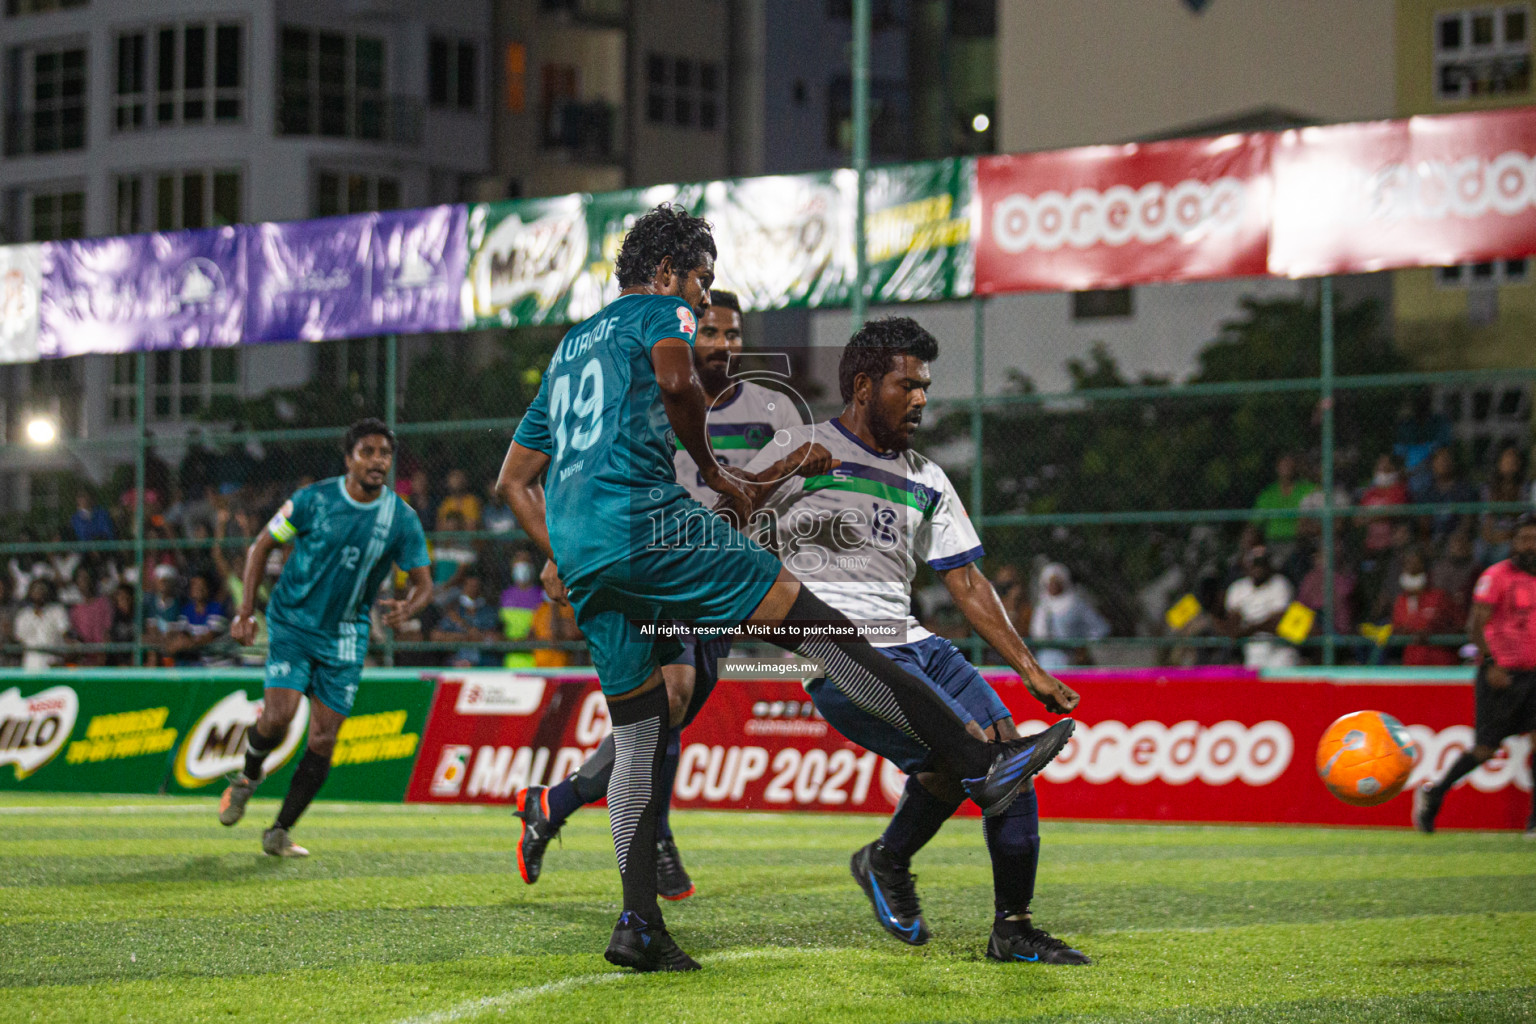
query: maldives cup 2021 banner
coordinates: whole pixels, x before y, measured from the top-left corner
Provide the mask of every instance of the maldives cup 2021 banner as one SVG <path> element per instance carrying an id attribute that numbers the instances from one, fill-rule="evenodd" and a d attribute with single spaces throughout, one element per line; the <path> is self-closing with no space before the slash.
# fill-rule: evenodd
<path id="1" fill-rule="evenodd" d="M 1068 676 L 1082 696 L 1076 735 L 1038 781 L 1043 814 L 1063 818 L 1406 826 L 1409 797 L 1372 808 L 1353 808 L 1330 795 L 1316 775 L 1316 743 L 1332 720 L 1352 711 L 1375 708 L 1404 722 L 1421 752 L 1411 784 L 1437 776 L 1472 744 L 1472 688 L 1467 682 L 1381 683 L 1264 680 L 1237 668 L 1201 670 L 1098 671 Z M 898 801 L 906 779 L 891 763 L 841 737 L 820 717 L 798 681 L 724 681 L 685 734 L 674 796 L 677 806 L 721 809 L 861 811 L 888 815 Z M 442 676 L 407 797 L 408 801 L 510 804 L 521 786 L 553 783 L 573 772 L 610 731 L 605 703 L 593 677 L 546 678 L 497 672 Z M 1530 807 L 1529 743 L 1523 738 L 1508 741 L 1498 757 L 1472 774 L 1447 801 L 1441 820 L 1446 827 L 1512 828 L 1522 825 Z M 1025 733 L 1045 727 L 1039 706 L 1012 675 L 992 679 Z"/>

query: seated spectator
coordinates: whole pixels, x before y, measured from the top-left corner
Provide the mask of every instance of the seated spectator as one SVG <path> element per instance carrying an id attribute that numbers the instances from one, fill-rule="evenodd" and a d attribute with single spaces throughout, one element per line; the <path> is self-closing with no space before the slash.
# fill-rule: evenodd
<path id="1" fill-rule="evenodd" d="M 437 511 L 437 529 L 446 531 L 451 529 L 468 530 L 479 530 L 482 511 L 480 500 L 469 491 L 467 474 L 461 469 L 453 469 L 448 473 L 447 482 L 448 494 L 439 505 Z M 446 525 L 446 517 L 452 514 L 457 514 L 463 525 L 455 528 Z"/>
<path id="2" fill-rule="evenodd" d="M 70 635 L 70 625 L 67 611 L 56 599 L 52 581 L 45 579 L 35 579 L 29 584 L 27 604 L 17 613 L 14 624 L 16 639 L 23 646 L 22 669 L 29 672 L 45 671 L 62 663 L 61 651 Z"/>
<path id="3" fill-rule="evenodd" d="M 1036 640 L 1047 640 L 1072 638 L 1098 640 L 1110 633 L 1109 623 L 1073 586 L 1067 569 L 1059 563 L 1050 563 L 1042 570 L 1039 580 L 1039 594 L 1030 620 L 1030 637 Z M 1035 650 L 1037 661 L 1049 670 L 1075 665 L 1092 664 L 1086 647 L 1065 648 L 1053 647 Z"/>
<path id="4" fill-rule="evenodd" d="M 1358 504 L 1363 508 L 1380 508 L 1406 504 L 1410 498 L 1401 459 L 1394 454 L 1385 453 L 1378 457 L 1371 482 L 1359 495 Z M 1385 516 L 1360 516 L 1365 525 L 1363 548 L 1365 559 L 1371 562 L 1391 549 L 1394 520 Z"/>
<path id="5" fill-rule="evenodd" d="M 1416 642 L 1403 649 L 1402 664 L 1406 666 L 1447 666 L 1459 664 L 1455 647 L 1430 645 L 1429 636 L 1461 632 L 1464 624 L 1458 620 L 1456 604 L 1445 592 L 1431 586 L 1427 560 L 1421 550 L 1414 548 L 1407 553 L 1391 620 L 1394 634 L 1414 637 Z"/>
<path id="6" fill-rule="evenodd" d="M 513 555 L 510 567 L 512 584 L 500 594 L 499 617 L 505 639 L 513 641 L 530 640 L 534 616 L 546 599 L 538 578 L 535 559 L 530 551 L 520 548 Z M 532 667 L 537 664 L 534 651 L 508 651 L 503 658 L 503 665 L 509 668 Z"/>
<path id="7" fill-rule="evenodd" d="M 198 542 L 200 546 L 181 550 L 183 570 L 188 580 L 195 576 L 205 576 L 217 579 L 217 567 L 211 551 L 213 542 L 209 529 L 203 522 L 196 522 L 188 529 L 188 539 Z"/>
<path id="8" fill-rule="evenodd" d="M 483 597 L 481 581 L 477 576 L 468 575 L 463 578 L 458 599 L 443 606 L 441 617 L 431 635 L 432 641 L 442 643 L 477 643 L 492 642 L 500 639 L 498 614 Z M 471 667 L 495 663 L 494 656 L 471 647 L 464 647 L 453 654 L 449 663 L 455 667 Z"/>
<path id="9" fill-rule="evenodd" d="M 1354 630 L 1354 610 L 1358 580 L 1350 564 L 1336 555 L 1334 569 L 1334 634 L 1351 634 Z M 1313 557 L 1313 565 L 1298 587 L 1296 600 L 1317 613 L 1312 630 L 1312 636 L 1323 636 L 1325 624 L 1323 612 L 1325 591 L 1324 554 L 1319 550 Z"/>
<path id="10" fill-rule="evenodd" d="M 1411 488 L 1411 500 L 1417 504 L 1444 504 L 1478 502 L 1478 492 L 1464 480 L 1453 449 L 1447 446 L 1437 449 L 1430 460 L 1430 473 L 1415 490 Z M 1425 530 L 1434 544 L 1442 543 L 1449 535 L 1461 526 L 1464 517 L 1462 513 L 1446 512 L 1424 517 Z"/>
<path id="11" fill-rule="evenodd" d="M 1499 451 L 1490 480 L 1481 488 L 1481 500 L 1490 503 L 1528 503 L 1528 482 L 1526 478 L 1526 457 L 1519 447 L 1509 443 Z M 1517 512 L 1488 512 L 1481 516 L 1479 536 L 1474 550 L 1479 564 L 1488 565 L 1508 557 Z"/>
<path id="12" fill-rule="evenodd" d="M 1446 417 L 1432 411 L 1431 394 L 1426 389 L 1418 391 L 1399 411 L 1394 442 L 1393 451 L 1400 459 L 1411 482 L 1427 470 L 1430 458 L 1436 449 L 1449 445 L 1453 439 L 1451 424 Z"/>
<path id="13" fill-rule="evenodd" d="M 485 504 L 483 519 L 484 530 L 499 534 L 511 533 L 518 529 L 518 524 L 514 513 L 497 492 L 494 480 L 487 487 L 487 500 Z"/>
<path id="14" fill-rule="evenodd" d="M 146 644 L 164 649 L 169 642 L 180 616 L 181 605 L 178 573 L 173 566 L 162 564 L 153 569 L 153 592 L 145 599 L 144 626 L 144 639 Z"/>
<path id="15" fill-rule="evenodd" d="M 551 645 L 533 650 L 534 665 L 541 668 L 566 667 L 576 664 L 575 652 L 555 644 L 580 640 L 582 635 L 576 624 L 574 611 L 568 602 L 557 602 L 546 597 L 535 611 L 531 623 L 530 639 Z"/>
<path id="16" fill-rule="evenodd" d="M 212 588 L 208 577 L 198 574 L 188 579 L 187 597 L 180 605 L 177 617 L 166 650 L 174 656 L 178 665 L 213 665 L 228 660 L 227 653 L 215 650 L 213 646 L 224 640 L 229 628 L 227 612 L 219 602 L 213 599 Z"/>
<path id="17" fill-rule="evenodd" d="M 133 645 L 136 641 L 135 602 L 135 591 L 133 585 L 119 584 L 114 590 L 112 596 L 112 617 L 109 625 L 108 642 L 117 645 Z M 113 666 L 128 666 L 133 664 L 133 652 L 129 650 L 108 652 L 104 663 Z"/>
<path id="18" fill-rule="evenodd" d="M 83 542 L 92 541 L 111 541 L 115 536 L 112 520 L 106 509 L 94 500 L 88 491 L 81 489 L 76 496 L 77 508 L 70 521 L 76 540 Z"/>
<path id="19" fill-rule="evenodd" d="M 20 595 L 29 594 L 32 583 L 37 580 L 56 581 L 55 568 L 47 555 L 39 553 L 12 557 L 9 561 L 8 567 L 14 592 Z M 25 541 L 31 538 L 23 537 Z"/>
<path id="20" fill-rule="evenodd" d="M 1224 599 L 1223 632 L 1235 638 L 1253 638 L 1243 645 L 1244 664 L 1251 668 L 1291 667 L 1297 664 L 1298 658 L 1295 648 L 1274 638 L 1274 631 L 1294 598 L 1294 589 L 1289 580 L 1273 570 L 1267 548 L 1258 545 L 1245 554 L 1244 564 L 1247 574 L 1230 585 Z"/>
<path id="21" fill-rule="evenodd" d="M 1005 564 L 998 569 L 993 578 L 993 585 L 1014 629 L 1022 635 L 1027 633 L 1033 616 L 1033 607 L 1029 599 L 1029 592 L 1019 568 L 1012 564 Z"/>
<path id="22" fill-rule="evenodd" d="M 433 581 L 440 602 L 456 596 L 469 568 L 476 561 L 476 554 L 472 547 L 456 537 L 437 542 L 431 549 L 433 560 Z M 457 512 L 450 511 L 440 518 L 440 529 L 446 532 L 459 532 L 465 529 L 464 521 Z"/>
<path id="23" fill-rule="evenodd" d="M 1399 520 L 1392 526 L 1391 547 L 1375 559 L 1371 569 L 1364 577 L 1362 591 L 1365 600 L 1369 602 L 1364 612 L 1367 622 L 1380 623 L 1388 621 L 1399 587 L 1399 581 L 1406 552 L 1418 543 L 1417 520 Z"/>
<path id="24" fill-rule="evenodd" d="M 103 589 L 99 591 L 92 573 L 83 567 L 77 571 L 72 589 L 81 596 L 72 604 L 66 602 L 72 632 L 76 639 L 85 644 L 104 644 L 109 641 L 113 615 L 113 602 Z M 106 663 L 105 656 L 100 651 L 81 655 L 79 664 L 99 666 Z"/>
<path id="25" fill-rule="evenodd" d="M 1473 588 L 1482 567 L 1475 557 L 1470 531 L 1464 528 L 1452 534 L 1447 543 L 1444 553 L 1432 561 L 1430 568 L 1430 585 L 1444 592 L 1452 602 L 1458 624 L 1464 624 L 1470 605 Z"/>
<path id="26" fill-rule="evenodd" d="M 71 579 L 58 589 L 58 600 L 68 608 L 72 608 L 95 595 L 95 586 L 92 573 L 85 565 L 77 566 Z"/>
<path id="27" fill-rule="evenodd" d="M 9 667 L 17 663 L 15 659 L 2 648 L 15 642 L 14 631 L 14 619 L 17 608 L 13 607 L 11 588 L 4 577 L 0 575 L 0 666 Z"/>
<path id="28" fill-rule="evenodd" d="M 1297 460 L 1293 455 L 1285 454 L 1278 459 L 1276 465 L 1276 480 L 1262 490 L 1252 506 L 1257 510 L 1270 511 L 1299 510 L 1303 499 L 1318 489 L 1315 484 L 1297 478 Z M 1289 547 L 1295 543 L 1298 530 L 1298 518 L 1268 518 L 1260 525 L 1266 547 L 1270 549 L 1271 556 L 1282 561 L 1289 555 Z"/>
<path id="29" fill-rule="evenodd" d="M 417 513 L 424 529 L 430 524 L 437 523 L 436 508 L 433 502 L 429 477 L 425 470 L 418 468 L 412 472 L 400 488 L 399 492 Z"/>

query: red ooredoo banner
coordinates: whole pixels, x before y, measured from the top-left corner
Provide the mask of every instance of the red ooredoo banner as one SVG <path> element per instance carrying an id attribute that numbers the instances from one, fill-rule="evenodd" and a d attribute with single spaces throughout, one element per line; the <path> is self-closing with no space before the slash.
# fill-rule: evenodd
<path id="1" fill-rule="evenodd" d="M 1314 769 L 1314 747 L 1327 725 L 1342 714 L 1367 708 L 1389 712 L 1405 723 L 1422 752 L 1410 784 L 1439 775 L 1472 741 L 1472 688 L 1467 682 L 1377 683 L 1259 680 L 1237 668 L 1181 671 L 1100 671 L 1070 677 L 1082 696 L 1076 736 L 1038 782 L 1043 814 L 1064 818 L 1407 826 L 1407 795 L 1375 808 L 1352 808 L 1327 793 Z M 686 731 L 674 798 L 678 807 L 891 812 L 905 780 L 893 765 L 842 738 L 819 717 L 797 681 L 722 682 L 699 719 Z M 593 677 L 543 678 L 494 672 L 442 677 L 407 797 L 409 801 L 509 803 L 520 786 L 555 782 L 572 772 L 609 731 L 605 705 Z M 1509 740 L 1500 756 L 1469 776 L 1446 801 L 1440 823 L 1452 827 L 1513 828 L 1522 825 L 1530 807 L 1529 740 Z M 996 676 L 993 681 L 1025 732 L 1044 726 L 1038 705 L 1012 676 Z"/>
<path id="2" fill-rule="evenodd" d="M 1079 290 L 1141 283 L 1266 274 L 1270 215 L 1269 159 L 1274 135 L 1251 134 L 1156 143 L 1095 147 L 1013 156 L 983 157 L 978 160 L 979 223 L 976 232 L 976 291 L 981 294 L 1036 290 Z"/>
<path id="3" fill-rule="evenodd" d="M 1274 154 L 1275 196 L 1270 272 L 1296 277 L 1410 266 L 1439 266 L 1527 256 L 1536 252 L 1536 118 L 1527 108 L 1307 129 L 1280 135 Z"/>

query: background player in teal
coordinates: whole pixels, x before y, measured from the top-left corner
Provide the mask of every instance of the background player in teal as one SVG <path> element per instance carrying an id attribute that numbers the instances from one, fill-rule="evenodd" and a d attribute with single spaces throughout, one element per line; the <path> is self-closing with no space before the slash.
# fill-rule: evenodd
<path id="1" fill-rule="evenodd" d="M 752 624 L 755 636 L 816 660 L 848 698 L 922 744 L 962 779 L 969 795 L 990 815 L 1003 811 L 1026 779 L 1051 760 L 1072 734 L 1070 719 L 1020 741 L 992 744 L 971 735 L 958 715 L 931 688 L 876 652 L 864 639 L 828 639 L 827 627 L 856 637 L 852 623 L 809 592 L 770 555 L 689 497 L 674 477 L 672 431 L 695 461 L 706 485 L 721 495 L 723 511 L 745 517 L 752 503 L 742 484 L 723 473 L 706 438 L 707 401 L 695 375 L 692 352 L 697 310 L 708 306 L 716 252 L 709 226 L 680 208 L 662 205 L 634 222 L 615 261 L 621 295 L 593 317 L 571 329 L 560 344 L 508 450 L 497 485 L 524 529 L 557 565 L 593 657 L 613 724 L 615 763 L 608 791 L 610 821 L 623 886 L 624 909 L 604 956 L 613 963 L 642 970 L 691 970 L 699 967 L 666 933 L 656 894 L 656 812 L 666 796 L 658 790 L 667 738 L 668 703 L 660 667 L 680 646 L 655 632 L 673 619 L 708 630 Z"/>
<path id="2" fill-rule="evenodd" d="M 269 646 L 263 712 L 249 735 L 245 767 L 222 795 L 219 818 L 227 826 L 237 823 L 262 776 L 265 757 L 279 745 L 306 695 L 311 707 L 308 743 L 273 826 L 263 833 L 263 849 L 272 856 L 306 856 L 308 851 L 292 842 L 289 833 L 327 778 L 338 730 L 351 710 L 369 641 L 369 612 L 382 581 L 396 565 L 409 573 L 410 588 L 404 602 L 389 601 L 385 621 L 394 629 L 420 612 L 431 598 L 430 562 L 421 525 L 412 507 L 385 485 L 393 458 L 394 436 L 383 422 L 369 418 L 351 425 L 344 439 L 346 476 L 327 479 L 296 492 L 248 549 L 242 600 L 230 633 L 244 645 L 254 637 L 253 600 L 273 547 L 292 541 L 296 543 L 268 603 Z"/>

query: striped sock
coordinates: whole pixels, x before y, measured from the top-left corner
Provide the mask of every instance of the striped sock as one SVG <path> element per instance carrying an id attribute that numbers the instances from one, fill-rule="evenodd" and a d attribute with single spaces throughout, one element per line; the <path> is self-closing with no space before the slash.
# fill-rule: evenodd
<path id="1" fill-rule="evenodd" d="M 658 810 L 664 797 L 657 792 L 668 735 L 668 703 L 665 688 L 659 686 L 646 693 L 627 700 L 609 702 L 615 749 L 614 767 L 608 788 L 608 804 L 613 838 L 623 889 L 623 910 L 636 913 L 651 927 L 660 927 L 662 919 L 656 892 L 656 827 Z"/>

